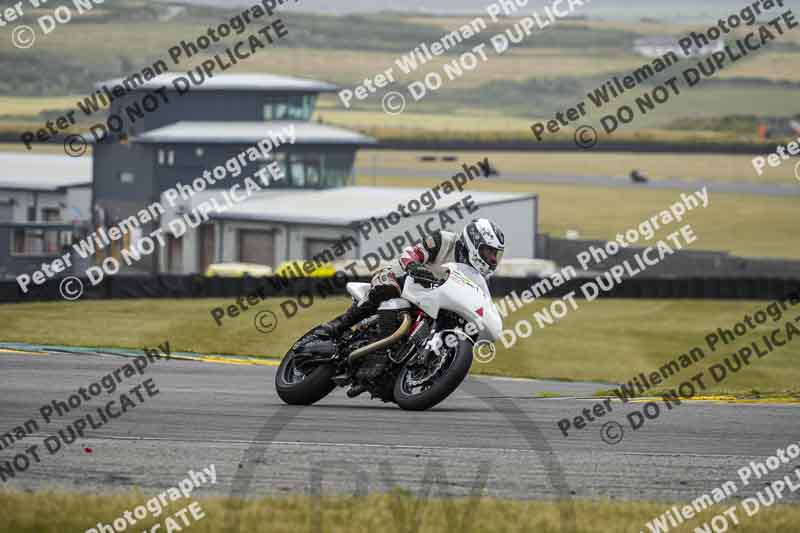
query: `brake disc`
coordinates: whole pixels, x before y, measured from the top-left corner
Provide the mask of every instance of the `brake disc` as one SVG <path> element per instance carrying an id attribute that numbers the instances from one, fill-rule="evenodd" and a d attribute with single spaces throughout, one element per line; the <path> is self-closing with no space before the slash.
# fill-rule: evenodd
<path id="1" fill-rule="evenodd" d="M 406 383 L 412 387 L 420 386 L 423 385 L 440 371 L 444 364 L 447 354 L 443 354 L 438 357 L 438 361 L 436 365 L 433 370 L 423 377 L 418 379 L 410 379 L 411 374 L 407 374 L 408 378 Z"/>

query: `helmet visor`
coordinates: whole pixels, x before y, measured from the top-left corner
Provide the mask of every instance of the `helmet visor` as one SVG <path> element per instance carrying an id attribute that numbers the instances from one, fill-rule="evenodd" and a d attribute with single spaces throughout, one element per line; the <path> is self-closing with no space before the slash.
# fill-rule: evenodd
<path id="1" fill-rule="evenodd" d="M 494 270 L 499 264 L 501 260 L 503 255 L 503 251 L 485 244 L 483 244 L 478 249 L 480 257 L 484 261 Z"/>

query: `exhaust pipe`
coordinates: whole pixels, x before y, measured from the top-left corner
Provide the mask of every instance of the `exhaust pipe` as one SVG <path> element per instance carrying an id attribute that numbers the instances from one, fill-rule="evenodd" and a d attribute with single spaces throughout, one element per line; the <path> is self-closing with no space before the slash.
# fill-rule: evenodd
<path id="1" fill-rule="evenodd" d="M 396 342 L 406 334 L 410 328 L 412 321 L 408 312 L 402 312 L 402 322 L 397 330 L 392 334 L 390 336 L 358 349 L 352 352 L 348 358 L 350 362 L 352 362 L 372 352 L 390 345 Z"/>

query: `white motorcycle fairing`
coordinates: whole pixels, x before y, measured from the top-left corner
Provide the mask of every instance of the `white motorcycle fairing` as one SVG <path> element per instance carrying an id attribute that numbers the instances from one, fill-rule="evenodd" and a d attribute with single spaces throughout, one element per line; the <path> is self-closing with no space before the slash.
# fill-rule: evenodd
<path id="1" fill-rule="evenodd" d="M 435 288 L 427 288 L 417 283 L 411 276 L 407 276 L 403 287 L 402 297 L 411 302 L 431 317 L 436 318 L 441 309 L 453 312 L 469 323 L 473 323 L 479 334 L 479 339 L 499 340 L 502 329 L 502 319 L 492 299 L 486 282 L 477 270 L 468 265 L 460 263 L 447 263 L 441 266 L 448 271 L 447 281 Z"/>
<path id="2" fill-rule="evenodd" d="M 356 303 L 360 303 L 366 300 L 368 294 L 371 287 L 370 283 L 351 282 L 346 284 L 346 289 Z"/>

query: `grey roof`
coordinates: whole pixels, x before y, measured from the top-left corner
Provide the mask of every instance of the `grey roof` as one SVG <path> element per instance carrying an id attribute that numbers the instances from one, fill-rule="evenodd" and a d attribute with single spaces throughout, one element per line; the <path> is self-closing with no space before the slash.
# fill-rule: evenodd
<path id="1" fill-rule="evenodd" d="M 0 153 L 0 189 L 16 189 L 38 191 L 55 191 L 63 187 L 78 186 L 89 186 L 92 182 L 92 159 L 89 155 L 77 158 L 64 155 L 13 153 Z"/>
<path id="2" fill-rule="evenodd" d="M 293 77 L 268 74 L 219 74 L 207 79 L 200 85 L 191 84 L 191 91 L 202 90 L 268 91 L 318 92 L 320 93 L 335 92 L 339 90 L 338 86 L 329 82 Z M 164 73 L 134 88 L 148 90 L 155 89 L 165 86 L 169 89 L 174 89 L 172 81 L 184 75 L 173 73 Z M 98 89 L 105 85 L 111 89 L 114 84 L 123 84 L 124 78 L 120 77 L 94 84 Z"/>
<path id="3" fill-rule="evenodd" d="M 285 222 L 289 223 L 345 226 L 374 217 L 386 217 L 388 213 L 397 210 L 398 204 L 406 204 L 413 199 L 418 199 L 429 189 L 373 187 L 363 187 L 359 186 L 315 191 L 294 192 L 290 194 L 268 193 L 254 195 L 245 201 L 228 209 L 222 214 L 211 216 L 220 219 Z M 498 192 L 454 192 L 439 199 L 434 210 L 420 212 L 437 212 L 459 202 L 470 194 L 475 205 L 484 205 L 517 201 L 535 198 L 536 194 L 529 194 Z"/>
<path id="4" fill-rule="evenodd" d="M 350 130 L 311 122 L 289 121 L 248 122 L 182 121 L 166 126 L 148 131 L 132 138 L 131 142 L 152 143 L 201 143 L 218 144 L 241 143 L 255 143 L 263 139 L 272 137 L 293 125 L 296 137 L 295 144 L 342 144 L 363 145 L 376 143 L 375 139 Z"/>

